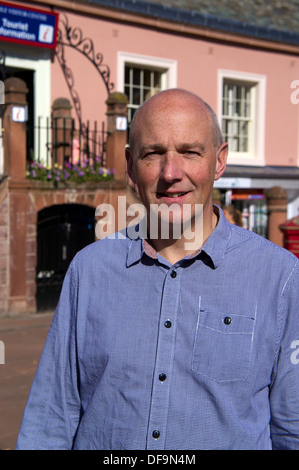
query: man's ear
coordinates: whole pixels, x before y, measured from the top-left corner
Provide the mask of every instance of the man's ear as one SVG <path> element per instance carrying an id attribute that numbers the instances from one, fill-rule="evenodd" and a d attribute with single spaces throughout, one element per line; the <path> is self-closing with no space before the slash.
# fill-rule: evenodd
<path id="1" fill-rule="evenodd" d="M 227 143 L 223 143 L 217 150 L 216 155 L 217 160 L 216 163 L 215 180 L 218 180 L 223 174 L 226 168 L 227 159 L 228 155 L 228 145 Z"/>
<path id="2" fill-rule="evenodd" d="M 125 150 L 125 155 L 127 163 L 127 171 L 130 178 L 133 182 L 134 183 L 136 184 L 136 180 L 135 176 L 134 171 L 133 159 L 132 150 L 130 147 L 126 147 Z"/>

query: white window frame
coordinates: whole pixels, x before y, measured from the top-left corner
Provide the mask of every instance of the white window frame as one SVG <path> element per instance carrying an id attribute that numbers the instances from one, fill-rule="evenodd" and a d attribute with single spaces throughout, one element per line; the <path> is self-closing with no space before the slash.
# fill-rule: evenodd
<path id="1" fill-rule="evenodd" d="M 119 91 L 124 92 L 125 82 L 125 65 L 139 66 L 141 68 L 149 68 L 155 70 L 159 70 L 163 71 L 161 78 L 161 89 L 163 90 L 177 87 L 177 61 L 169 59 L 149 56 L 119 51 L 117 57 L 117 88 Z"/>
<path id="2" fill-rule="evenodd" d="M 239 152 L 229 151 L 228 164 L 262 166 L 265 164 L 265 120 L 266 98 L 266 77 L 265 75 L 228 70 L 218 70 L 218 113 L 220 125 L 222 129 L 222 112 L 223 84 L 225 79 L 231 80 L 241 83 L 250 83 L 252 86 L 252 93 L 253 118 L 252 139 L 249 145 L 249 152 Z"/>

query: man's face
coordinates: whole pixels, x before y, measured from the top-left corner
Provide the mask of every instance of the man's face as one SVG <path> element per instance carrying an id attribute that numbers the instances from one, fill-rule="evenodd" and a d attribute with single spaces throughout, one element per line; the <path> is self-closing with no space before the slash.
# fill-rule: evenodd
<path id="1" fill-rule="evenodd" d="M 226 153 L 226 146 L 219 152 L 213 146 L 212 133 L 208 118 L 208 112 L 204 106 L 192 97 L 173 94 L 153 100 L 149 106 L 143 109 L 138 117 L 134 130 L 133 148 L 126 151 L 129 175 L 137 186 L 140 197 L 148 212 L 150 205 L 175 204 L 181 207 L 185 204 L 191 204 L 191 219 L 195 215 L 195 204 L 202 204 L 203 216 L 212 206 L 212 191 L 214 180 L 219 178 L 225 169 Z"/>

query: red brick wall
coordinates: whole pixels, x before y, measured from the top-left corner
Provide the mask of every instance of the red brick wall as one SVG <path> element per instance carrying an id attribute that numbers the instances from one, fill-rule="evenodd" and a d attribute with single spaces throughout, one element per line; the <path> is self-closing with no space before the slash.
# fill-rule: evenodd
<path id="1" fill-rule="evenodd" d="M 24 181 L 17 186 L 8 181 L 0 185 L 0 316 L 4 316 L 22 313 L 32 313 L 36 311 L 36 276 L 37 254 L 37 226 L 38 212 L 46 207 L 58 204 L 81 204 L 96 208 L 99 204 L 106 203 L 112 204 L 117 214 L 117 196 L 128 194 L 125 186 L 117 186 L 112 183 L 102 183 L 96 186 L 87 184 L 79 187 L 67 187 L 55 188 L 48 183 Z"/>

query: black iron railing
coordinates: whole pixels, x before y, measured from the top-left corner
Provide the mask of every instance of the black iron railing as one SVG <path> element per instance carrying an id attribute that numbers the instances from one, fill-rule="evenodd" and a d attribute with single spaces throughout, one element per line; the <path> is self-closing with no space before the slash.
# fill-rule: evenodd
<path id="1" fill-rule="evenodd" d="M 36 125 L 34 129 L 35 139 L 35 147 L 27 159 L 31 161 L 36 161 L 48 167 L 53 167 L 57 166 L 64 167 L 68 164 L 79 165 L 88 165 L 92 166 L 96 164 L 106 167 L 106 144 L 108 133 L 105 128 L 104 121 L 100 126 L 95 121 L 92 127 L 89 121 L 85 124 L 76 127 L 74 118 L 68 117 L 44 118 L 39 117 Z"/>

